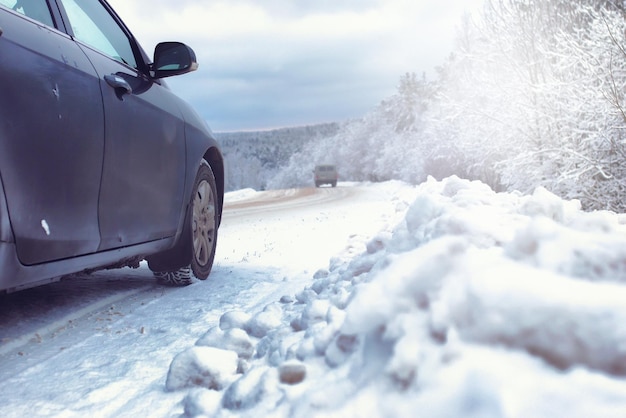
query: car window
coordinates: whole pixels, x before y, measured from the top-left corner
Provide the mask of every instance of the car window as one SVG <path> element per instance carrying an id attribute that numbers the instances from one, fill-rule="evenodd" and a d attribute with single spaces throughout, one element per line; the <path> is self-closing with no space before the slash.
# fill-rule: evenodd
<path id="1" fill-rule="evenodd" d="M 15 11 L 49 26 L 54 27 L 54 22 L 48 4 L 46 0 L 0 0 L 0 4 Z"/>
<path id="2" fill-rule="evenodd" d="M 63 0 L 63 4 L 67 13 L 74 36 L 78 40 L 92 47 L 109 56 L 134 68 L 137 68 L 137 64 L 129 38 L 111 15 L 98 0 Z"/>

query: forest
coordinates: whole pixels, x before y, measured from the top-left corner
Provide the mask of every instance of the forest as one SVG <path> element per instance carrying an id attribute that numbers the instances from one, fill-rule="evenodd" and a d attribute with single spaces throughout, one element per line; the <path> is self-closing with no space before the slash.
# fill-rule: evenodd
<path id="1" fill-rule="evenodd" d="M 252 188 L 256 190 L 265 190 L 268 183 L 289 161 L 292 156 L 299 153 L 310 143 L 315 143 L 324 138 L 333 137 L 339 130 L 339 123 L 328 123 L 310 126 L 292 127 L 263 131 L 241 132 L 226 132 L 214 134 L 221 147 L 226 163 L 226 190 L 231 191 L 246 188 Z"/>
<path id="2" fill-rule="evenodd" d="M 299 148 L 271 168 L 271 175 L 265 176 L 264 188 L 277 188 L 311 186 L 311 169 L 318 161 L 338 165 L 341 180 L 374 182 L 395 179 L 417 184 L 432 176 L 439 179 L 453 175 L 487 183 L 495 190 L 529 192 L 541 186 L 566 199 L 578 199 L 586 210 L 605 209 L 626 212 L 626 9 L 624 0 L 486 0 L 481 15 L 465 17 L 457 27 L 456 45 L 431 80 L 410 71 L 400 77 L 396 92 L 362 118 L 341 122 L 331 134 L 300 142 Z M 239 183 L 230 185 L 237 188 L 254 186 Z"/>

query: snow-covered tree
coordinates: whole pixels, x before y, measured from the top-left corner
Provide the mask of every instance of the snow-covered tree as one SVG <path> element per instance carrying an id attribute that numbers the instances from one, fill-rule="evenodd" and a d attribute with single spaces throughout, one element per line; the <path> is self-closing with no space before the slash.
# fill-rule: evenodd
<path id="1" fill-rule="evenodd" d="M 547 0 L 541 1 L 519 0 L 487 0 L 481 21 L 465 21 L 461 29 L 458 48 L 442 68 L 441 90 L 439 97 L 439 113 L 433 120 L 435 130 L 440 137 L 452 140 L 462 156 L 467 176 L 483 179 L 496 188 L 500 182 L 507 188 L 528 191 L 541 185 L 563 196 L 580 198 L 587 207 L 605 207 L 617 209 L 621 200 L 624 176 L 610 173 L 624 166 L 619 157 L 625 118 L 619 120 L 624 84 L 624 14 L 606 2 Z"/>
<path id="2" fill-rule="evenodd" d="M 303 145 L 278 164 L 279 174 L 269 176 L 269 188 L 312 185 L 311 171 L 316 164 L 328 163 L 338 165 L 341 180 L 376 181 L 395 179 L 418 183 L 430 175 L 440 178 L 452 175 L 484 181 L 494 188 L 528 192 L 540 185 L 563 197 L 580 199 L 586 208 L 604 208 L 626 211 L 626 25 L 624 0 L 486 0 L 480 17 L 466 17 L 459 26 L 456 47 L 431 81 L 409 72 L 400 78 L 397 92 L 364 117 L 344 123 L 332 134 Z"/>

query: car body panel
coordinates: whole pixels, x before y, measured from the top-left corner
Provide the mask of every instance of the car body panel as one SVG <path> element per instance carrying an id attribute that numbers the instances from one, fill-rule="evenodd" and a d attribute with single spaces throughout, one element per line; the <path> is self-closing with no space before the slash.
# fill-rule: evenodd
<path id="1" fill-rule="evenodd" d="M 0 242 L 0 262 L 2 266 L 0 277 L 0 290 L 7 292 L 20 290 L 56 281 L 67 275 L 78 272 L 96 270 L 109 267 L 122 267 L 126 265 L 133 265 L 140 255 L 156 254 L 171 247 L 174 243 L 174 239 L 165 239 L 129 247 L 94 253 L 86 255 L 29 266 L 24 266 L 16 256 L 15 245 L 12 243 Z"/>
<path id="2" fill-rule="evenodd" d="M 0 245 L 3 243 L 13 243 L 14 241 L 10 221 L 8 215 L 8 208 L 7 208 L 2 178 L 0 172 Z M 0 257 L 0 262 L 2 260 Z"/>
<path id="3" fill-rule="evenodd" d="M 105 112 L 105 145 L 103 175 L 99 205 L 101 242 L 99 251 L 172 236 L 176 234 L 182 208 L 186 166 L 184 121 L 177 105 L 178 100 L 171 91 L 125 65 L 83 45 L 86 54 L 100 72 L 100 81 Z M 113 74 L 124 79 L 132 87 L 132 93 L 121 95 L 103 79 L 108 74 Z"/>
<path id="4" fill-rule="evenodd" d="M 88 253 L 96 251 L 100 241 L 97 216 L 98 190 L 101 177 L 104 145 L 104 116 L 100 98 L 101 94 L 97 76 L 92 65 L 75 43 L 66 35 L 38 23 L 2 9 L 0 13 L 0 23 L 4 32 L 0 40 L 0 116 L 0 171 L 8 198 L 7 203 L 18 254 L 22 263 L 29 265 Z M 74 120 L 80 120 L 86 129 L 76 124 Z"/>
<path id="5" fill-rule="evenodd" d="M 224 173 L 224 164 L 221 152 L 214 137 L 205 121 L 201 118 L 191 106 L 185 102 L 181 101 L 180 106 L 181 111 L 186 122 L 185 127 L 185 133 L 187 149 L 187 163 L 188 167 L 195 167 L 195 170 L 187 170 L 187 178 L 185 183 L 191 187 L 195 179 L 193 172 L 199 168 L 203 159 L 207 161 L 211 167 L 215 177 L 219 203 L 219 208 L 220 221 L 223 205 L 223 198 L 225 186 Z M 211 138 L 214 145 L 207 149 L 204 144 L 207 137 Z M 198 158 L 199 153 L 204 153 L 203 158 Z M 192 190 L 188 190 L 185 194 L 188 197 Z"/>

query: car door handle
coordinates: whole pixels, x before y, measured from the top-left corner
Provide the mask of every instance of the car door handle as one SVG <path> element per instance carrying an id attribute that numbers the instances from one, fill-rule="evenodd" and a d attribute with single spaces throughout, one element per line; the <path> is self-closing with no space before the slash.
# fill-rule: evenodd
<path id="1" fill-rule="evenodd" d="M 0 26 L 0 36 L 2 36 L 3 32 L 2 28 Z"/>
<path id="2" fill-rule="evenodd" d="M 111 74 L 104 76 L 105 81 L 118 92 L 122 94 L 132 94 L 132 89 L 129 83 L 122 77 L 115 74 Z"/>

